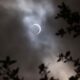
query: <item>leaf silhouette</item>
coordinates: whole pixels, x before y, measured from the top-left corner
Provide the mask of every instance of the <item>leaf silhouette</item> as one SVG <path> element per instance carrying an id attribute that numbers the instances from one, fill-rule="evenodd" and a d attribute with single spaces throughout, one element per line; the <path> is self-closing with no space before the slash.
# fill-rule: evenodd
<path id="1" fill-rule="evenodd" d="M 63 37 L 66 32 L 65 31 L 62 27 L 56 34 L 58 36 L 59 36 Z"/>
<path id="2" fill-rule="evenodd" d="M 46 66 L 42 63 L 39 67 L 39 71 L 40 69 L 39 73 L 42 73 L 44 71 L 46 71 L 44 70 L 48 67 L 44 67 Z"/>
<path id="3" fill-rule="evenodd" d="M 80 65 L 80 61 L 79 63 L 80 59 L 79 58 L 75 60 L 74 61 L 74 65 L 75 67 L 79 65 Z"/>
<path id="4" fill-rule="evenodd" d="M 19 68 L 17 68 L 13 70 L 11 74 L 11 77 L 16 76 L 18 74 Z"/>
<path id="5" fill-rule="evenodd" d="M 67 51 L 65 55 L 66 60 L 70 55 L 71 52 L 69 51 Z"/>
<path id="6" fill-rule="evenodd" d="M 55 80 L 52 76 L 50 79 L 51 80 Z"/>
<path id="7" fill-rule="evenodd" d="M 63 53 L 60 53 L 59 55 L 59 59 L 56 61 L 59 62 L 63 59 L 64 56 Z"/>
<path id="8" fill-rule="evenodd" d="M 9 78 L 7 77 L 3 77 L 3 80 L 9 80 Z"/>

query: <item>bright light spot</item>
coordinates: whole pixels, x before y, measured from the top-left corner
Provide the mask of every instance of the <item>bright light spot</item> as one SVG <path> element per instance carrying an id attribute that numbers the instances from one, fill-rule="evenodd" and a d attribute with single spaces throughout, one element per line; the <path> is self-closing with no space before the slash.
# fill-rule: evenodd
<path id="1" fill-rule="evenodd" d="M 41 26 L 38 24 L 33 24 L 31 28 L 32 33 L 36 35 L 40 34 L 41 32 Z"/>
<path id="2" fill-rule="evenodd" d="M 68 80 L 71 76 L 76 74 L 74 70 L 74 67 L 73 66 L 66 63 L 66 64 L 62 62 L 60 62 L 58 63 L 56 58 L 55 57 L 54 55 L 52 60 L 52 57 L 48 58 L 45 58 L 44 61 L 45 63 L 48 67 L 51 72 L 51 75 L 55 77 L 56 78 L 57 78 L 61 80 Z"/>

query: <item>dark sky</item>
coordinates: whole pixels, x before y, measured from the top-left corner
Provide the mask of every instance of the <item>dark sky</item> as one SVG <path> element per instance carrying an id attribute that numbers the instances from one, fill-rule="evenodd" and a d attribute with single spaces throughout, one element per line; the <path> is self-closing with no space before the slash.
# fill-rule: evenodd
<path id="1" fill-rule="evenodd" d="M 20 66 L 21 70 L 21 75 L 24 76 L 25 80 L 36 80 L 39 78 L 35 76 L 37 75 L 38 77 L 38 68 L 37 70 L 38 65 L 42 62 L 45 62 L 49 67 L 52 72 L 52 76 L 54 73 L 55 77 L 60 77 L 58 78 L 63 79 L 65 78 L 67 80 L 67 78 L 70 75 L 74 74 L 73 70 L 72 72 L 72 67 L 70 64 L 66 64 L 60 63 L 61 64 L 56 64 L 56 57 L 59 52 L 65 52 L 70 49 L 73 55 L 73 56 L 78 57 L 80 56 L 79 51 L 80 53 L 80 37 L 74 39 L 70 36 L 66 35 L 63 39 L 59 37 L 55 36 L 55 32 L 56 32 L 58 28 L 63 27 L 67 25 L 65 21 L 61 20 L 55 20 L 54 18 L 56 14 L 58 11 L 57 5 L 61 3 L 63 0 L 13 0 L 0 0 L 0 59 L 6 58 L 4 57 L 7 55 L 8 55 L 12 57 L 12 59 L 17 59 L 18 63 L 16 63 Z M 80 13 L 80 0 L 65 0 L 63 1 L 67 3 L 66 4 L 70 6 L 70 8 L 74 11 L 79 11 Z M 32 35 L 28 28 L 30 27 L 32 23 L 37 23 L 41 25 L 42 30 L 40 34 L 38 35 Z M 24 22 L 26 16 L 27 18 L 28 16 L 28 21 L 26 22 Z M 56 70 L 55 72 L 53 69 L 53 68 Z M 64 78 L 63 76 L 64 74 Z"/>

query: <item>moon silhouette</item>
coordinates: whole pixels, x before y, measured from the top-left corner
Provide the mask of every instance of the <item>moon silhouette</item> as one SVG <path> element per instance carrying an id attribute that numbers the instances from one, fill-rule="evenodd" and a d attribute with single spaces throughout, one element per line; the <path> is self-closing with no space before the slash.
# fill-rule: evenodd
<path id="1" fill-rule="evenodd" d="M 34 24 L 33 23 L 32 28 L 34 32 L 32 33 L 38 34 L 36 35 L 40 34 L 41 30 L 41 26 L 38 24 Z"/>

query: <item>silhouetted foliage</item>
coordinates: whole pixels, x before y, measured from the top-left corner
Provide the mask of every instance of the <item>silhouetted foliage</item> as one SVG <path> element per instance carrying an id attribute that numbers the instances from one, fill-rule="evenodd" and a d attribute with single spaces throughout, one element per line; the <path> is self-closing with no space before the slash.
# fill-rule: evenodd
<path id="1" fill-rule="evenodd" d="M 78 80 L 80 77 L 80 59 L 79 58 L 75 59 L 74 60 L 70 54 L 72 52 L 68 51 L 67 50 L 66 54 L 61 53 L 59 54 L 57 62 L 63 61 L 64 63 L 67 62 L 72 62 L 75 68 L 74 70 L 76 73 L 76 75 L 74 76 L 72 76 L 68 79 L 71 80 Z"/>
<path id="2" fill-rule="evenodd" d="M 20 79 L 18 74 L 19 72 L 19 67 L 18 67 L 14 69 L 12 65 L 16 63 L 16 60 L 11 60 L 11 59 L 8 55 L 5 60 L 0 60 L 0 78 L 1 76 L 3 80 L 24 80 L 22 79 L 24 78 Z"/>
<path id="3" fill-rule="evenodd" d="M 39 68 L 39 73 L 41 76 L 40 80 L 57 80 L 59 79 L 55 79 L 54 77 L 52 77 L 49 78 L 48 74 L 51 72 L 48 70 L 48 66 L 47 68 L 43 62 L 38 68 Z"/>
<path id="4" fill-rule="evenodd" d="M 70 8 L 69 8 L 63 1 L 61 5 L 58 5 L 58 7 L 60 10 L 56 17 L 54 18 L 57 19 L 62 18 L 63 20 L 67 22 L 68 26 L 66 28 L 62 28 L 59 30 L 58 31 L 56 34 L 57 36 L 61 36 L 62 38 L 67 32 L 69 35 L 72 34 L 74 38 L 78 37 L 80 34 L 80 16 L 79 12 L 72 12 Z"/>
<path id="5" fill-rule="evenodd" d="M 62 38 L 66 33 L 62 27 L 56 34 L 58 37 L 60 35 Z"/>

